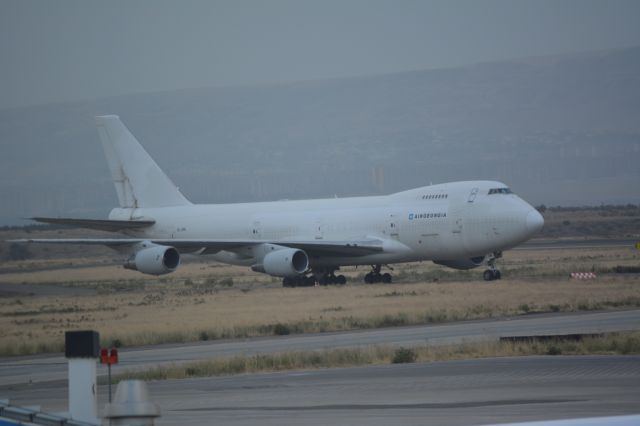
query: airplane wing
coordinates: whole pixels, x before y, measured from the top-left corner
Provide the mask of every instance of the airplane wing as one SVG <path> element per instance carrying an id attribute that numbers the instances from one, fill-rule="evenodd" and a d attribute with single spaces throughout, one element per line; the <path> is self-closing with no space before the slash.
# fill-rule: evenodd
<path id="1" fill-rule="evenodd" d="M 77 239 L 68 238 L 64 239 L 32 239 L 28 238 L 26 239 L 21 239 L 7 240 L 8 243 L 16 243 L 20 244 L 25 243 L 48 244 L 96 245 L 102 245 L 110 247 L 120 247 L 130 245 L 134 245 L 148 240 L 141 239 L 137 238 L 133 239 L 129 238 L 94 239 L 83 238 Z"/>
<path id="2" fill-rule="evenodd" d="M 36 217 L 29 218 L 38 222 L 52 224 L 65 225 L 82 228 L 100 230 L 105 231 L 116 232 L 128 229 L 138 229 L 148 227 L 154 225 L 156 220 L 143 219 L 145 220 L 114 220 L 92 219 L 60 218 Z"/>
<path id="3" fill-rule="evenodd" d="M 102 245 L 115 248 L 120 247 L 132 246 L 146 241 L 155 244 L 174 247 L 182 252 L 194 252 L 201 251 L 201 254 L 213 254 L 223 250 L 232 251 L 245 247 L 261 244 L 272 244 L 304 250 L 310 256 L 350 256 L 354 257 L 383 252 L 383 241 L 376 239 L 357 241 L 285 241 L 229 239 L 225 240 L 199 239 L 153 239 L 127 238 L 93 239 L 79 238 L 81 239 L 20 239 L 7 241 L 13 243 L 75 244 L 82 245 Z"/>
<path id="4" fill-rule="evenodd" d="M 376 239 L 370 239 L 359 241 L 280 241 L 271 243 L 293 248 L 297 248 L 302 250 L 312 257 L 317 255 L 328 256 L 334 255 L 352 257 L 361 256 L 383 252 L 383 241 Z"/>

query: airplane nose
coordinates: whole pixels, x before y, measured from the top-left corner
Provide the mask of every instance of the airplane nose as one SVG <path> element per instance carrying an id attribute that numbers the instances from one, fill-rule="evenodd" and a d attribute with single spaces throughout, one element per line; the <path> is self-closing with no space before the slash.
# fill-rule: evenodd
<path id="1" fill-rule="evenodd" d="M 532 234 L 538 233 L 541 230 L 544 224 L 544 220 L 542 216 L 536 209 L 530 211 L 527 215 L 526 220 L 526 230 Z"/>

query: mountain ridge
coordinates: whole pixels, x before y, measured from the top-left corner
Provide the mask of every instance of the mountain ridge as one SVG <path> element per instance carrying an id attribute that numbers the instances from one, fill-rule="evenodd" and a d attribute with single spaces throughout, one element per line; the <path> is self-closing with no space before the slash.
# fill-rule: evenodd
<path id="1" fill-rule="evenodd" d="M 387 193 L 435 182 L 471 179 L 502 179 L 529 201 L 554 205 L 639 202 L 640 171 L 640 47 L 607 51 L 557 56 L 553 59 L 525 58 L 460 67 L 270 85 L 191 89 L 116 96 L 102 99 L 0 110 L 0 141 L 3 151 L 0 190 L 4 202 L 0 208 L 0 224 L 14 224 L 17 218 L 36 214 L 102 216 L 116 201 L 93 121 L 94 115 L 117 114 L 185 194 L 195 202 L 227 202 Z"/>

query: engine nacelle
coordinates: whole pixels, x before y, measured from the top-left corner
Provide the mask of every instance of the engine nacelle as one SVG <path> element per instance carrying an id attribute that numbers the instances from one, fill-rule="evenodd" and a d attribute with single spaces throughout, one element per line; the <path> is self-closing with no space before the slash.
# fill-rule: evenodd
<path id="1" fill-rule="evenodd" d="M 124 264 L 124 268 L 139 271 L 146 274 L 159 275 L 170 273 L 176 270 L 180 262 L 180 257 L 179 253 L 175 248 L 161 245 L 151 245 L 147 248 L 143 248 L 132 255 Z"/>
<path id="2" fill-rule="evenodd" d="M 462 270 L 466 270 L 481 266 L 485 260 L 485 256 L 480 256 L 467 259 L 457 259 L 453 260 L 433 261 L 434 263 L 452 268 Z"/>
<path id="3" fill-rule="evenodd" d="M 273 251 L 266 254 L 263 259 L 262 268 L 264 272 L 270 275 L 282 277 L 293 277 L 304 273 L 309 268 L 309 260 L 307 255 L 304 251 L 297 249 L 287 248 L 284 249 Z"/>

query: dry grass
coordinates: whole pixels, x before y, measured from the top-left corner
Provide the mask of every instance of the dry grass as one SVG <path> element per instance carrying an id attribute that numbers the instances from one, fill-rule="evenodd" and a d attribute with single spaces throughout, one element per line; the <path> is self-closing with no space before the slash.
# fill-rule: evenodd
<path id="1" fill-rule="evenodd" d="M 588 238 L 599 237 L 639 237 L 638 231 L 640 227 L 640 206 L 605 206 L 603 207 L 579 208 L 549 208 L 543 214 L 545 221 L 545 225 L 539 236 L 544 237 L 584 237 Z"/>
<path id="2" fill-rule="evenodd" d="M 93 296 L 18 297 L 0 299 L 0 355 L 62 351 L 64 331 L 78 329 L 94 329 L 100 332 L 103 344 L 139 345 L 265 335 L 283 332 L 303 333 L 379 327 L 493 317 L 548 311 L 568 311 L 640 306 L 640 276 L 606 274 L 593 281 L 574 281 L 567 278 L 568 272 L 606 269 L 618 265 L 639 265 L 638 251 L 618 248 L 591 250 L 516 251 L 507 252 L 502 262 L 505 279 L 489 283 L 481 281 L 481 271 L 452 271 L 428 262 L 398 265 L 396 276 L 406 282 L 392 285 L 363 285 L 358 282 L 341 287 L 283 289 L 278 281 L 247 269 L 211 263 L 187 263 L 174 274 L 161 278 L 149 277 L 114 266 L 0 274 L 0 282 L 38 283 L 95 288 L 99 294 Z M 346 269 L 347 275 L 357 279 L 366 269 Z"/>
<path id="3" fill-rule="evenodd" d="M 0 282 L 18 284 L 24 283 L 47 284 L 53 283 L 57 284 L 89 286 L 95 282 L 131 281 L 152 283 L 163 282 L 180 282 L 186 279 L 203 279 L 208 277 L 231 276 L 240 278 L 249 277 L 250 282 L 262 281 L 271 282 L 270 277 L 252 272 L 246 268 L 240 268 L 215 262 L 207 263 L 202 261 L 198 262 L 185 262 L 181 264 L 178 270 L 165 278 L 159 278 L 123 268 L 121 263 L 115 264 L 110 259 L 102 258 L 89 260 L 80 258 L 61 259 L 49 260 L 15 261 L 3 263 L 5 269 L 11 268 L 12 272 L 0 273 Z M 34 270 L 48 267 L 50 269 Z M 105 265 L 96 264 L 98 262 Z"/>
<path id="4" fill-rule="evenodd" d="M 269 355 L 239 356 L 163 366 L 147 370 L 126 372 L 115 377 L 114 382 L 130 379 L 155 380 L 178 379 L 288 370 L 348 367 L 368 365 L 387 364 L 393 362 L 429 362 L 494 357 L 538 355 L 640 354 L 640 331 L 635 331 L 588 338 L 578 342 L 560 340 L 541 342 L 487 342 L 442 346 L 424 346 L 413 348 L 396 348 L 388 346 L 373 346 L 361 348 L 302 352 L 291 352 Z"/>

